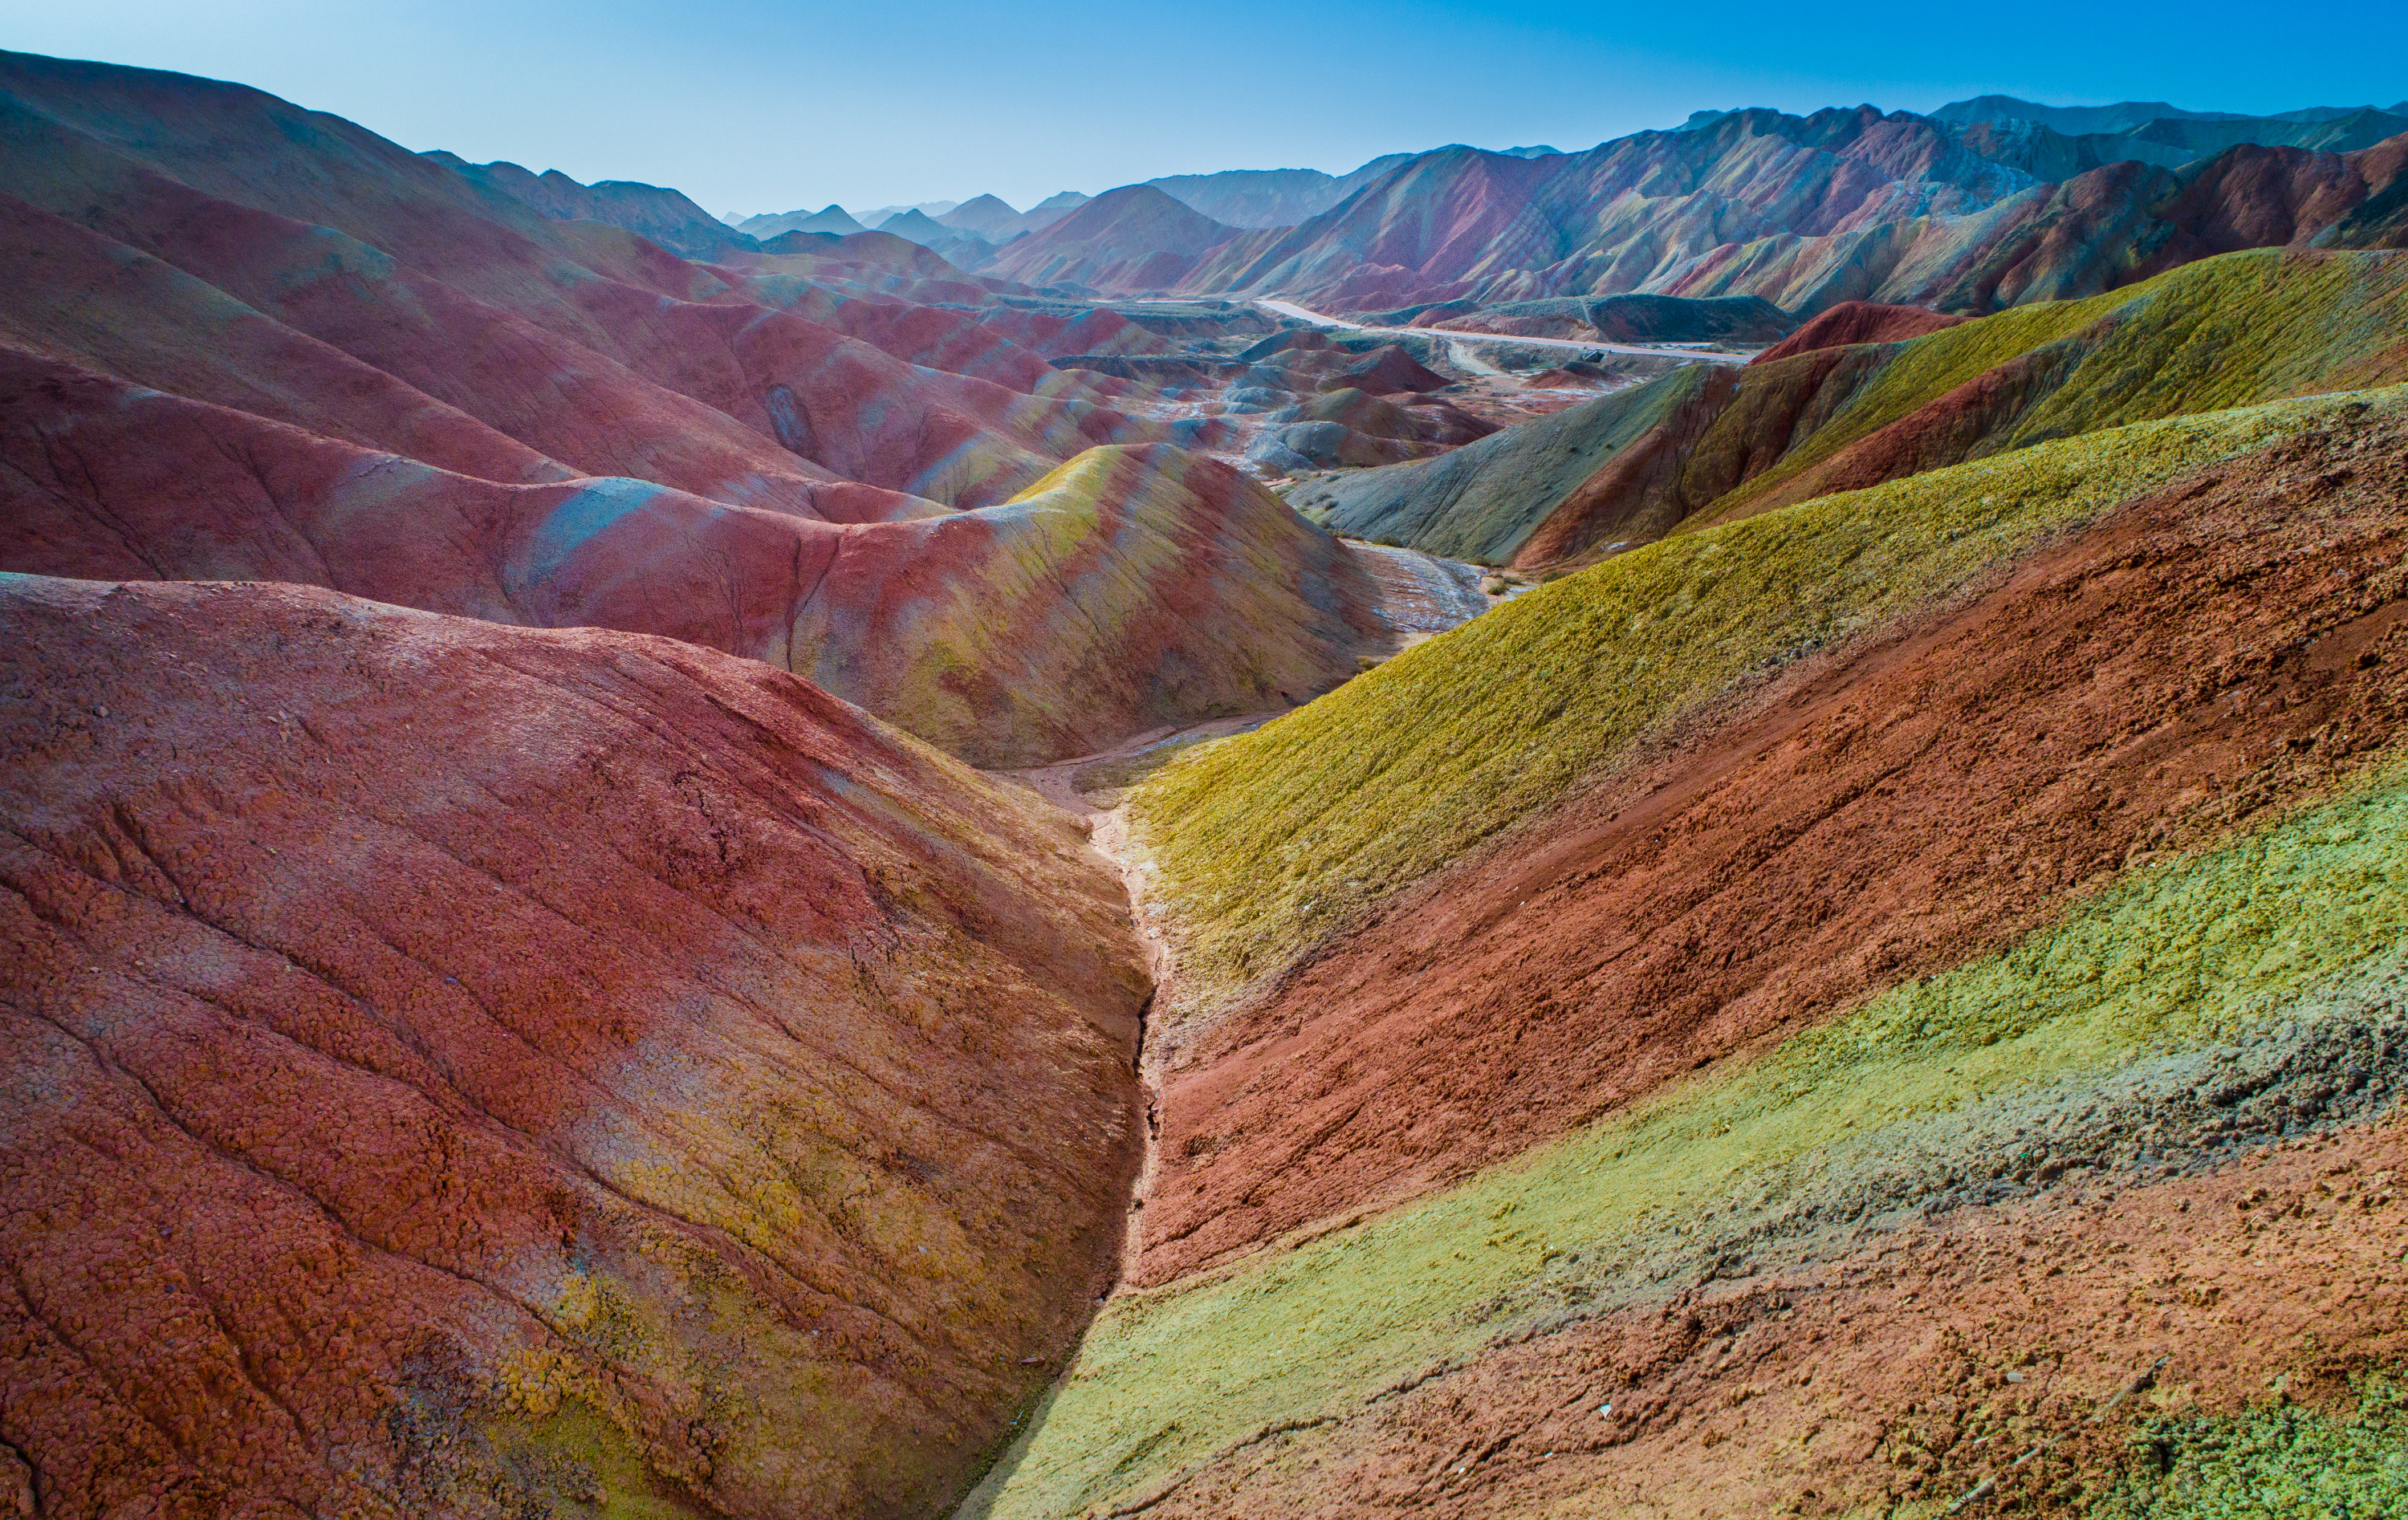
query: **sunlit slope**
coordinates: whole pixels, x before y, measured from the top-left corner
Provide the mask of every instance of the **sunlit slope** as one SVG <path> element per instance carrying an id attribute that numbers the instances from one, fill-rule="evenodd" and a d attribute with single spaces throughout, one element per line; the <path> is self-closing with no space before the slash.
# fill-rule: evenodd
<path id="1" fill-rule="evenodd" d="M 1769 468 L 1709 509 L 1709 518 L 1752 504 L 1795 500 L 1918 468 L 2000 452 L 2097 429 L 2313 393 L 2386 383 L 2408 374 L 2408 258 L 2384 253 L 2299 253 L 2259 249 L 2189 264 L 2136 286 L 2084 300 L 2017 308 L 1898 345 L 1833 413 Z M 1771 388 L 1788 379 L 1773 365 L 1748 381 Z M 1717 426 L 1744 427 L 1748 412 L 1737 404 Z M 1719 440 L 1710 431 L 1701 447 L 1712 455 Z M 1803 355 L 1783 363 L 1802 369 L 1813 361 Z"/>
<path id="2" fill-rule="evenodd" d="M 1088 450 L 1006 505 L 843 535 L 820 590 L 796 602 L 786 664 L 833 690 L 863 693 L 865 705 L 981 764 L 1023 764 L 1098 750 L 1125 736 L 1160 724 L 1294 706 L 1344 681 L 1361 656 L 1393 647 L 1376 587 L 1338 539 L 1302 521 L 1252 480 L 1211 459 L 1166 445 Z"/>
<path id="3" fill-rule="evenodd" d="M 2408 259 L 2390 253 L 2290 252 L 2259 249 L 2188 264 L 2141 284 L 2081 300 L 2020 307 L 1913 339 L 1824 348 L 1746 366 L 1736 376 L 1694 367 L 1506 432 L 1440 461 L 1353 472 L 1301 487 L 1291 499 L 1340 532 L 1532 570 L 1577 565 L 1669 532 L 2102 428 L 2328 391 L 2392 383 L 2408 374 Z"/>
<path id="4" fill-rule="evenodd" d="M 1197 749 L 1135 791 L 1132 798 L 1183 956 L 1182 1006 L 1213 1003 L 1284 966 L 1354 913 L 1547 805 L 1683 717 L 1805 652 L 1843 640 L 1976 581 L 2031 545 L 2181 474 L 2330 423 L 2356 409 L 2390 418 L 2408 407 L 2408 393 L 2395 388 L 2357 397 L 2318 397 L 2099 431 L 1668 539 L 1550 584 L 1413 650 L 1314 704 L 1251 734 Z"/>
<path id="5" fill-rule="evenodd" d="M 996 1516 L 1100 1513 L 1161 1492 L 1189 1470 L 1216 1463 L 1246 1474 L 1258 1503 L 1312 1461 L 1340 1472 L 1382 1439 L 1383 1407 L 1427 1374 L 1725 1276 L 1784 1275 L 1841 1248 L 1834 1227 L 1911 1228 L 1930 1210 L 2029 1195 L 2076 1167 L 2147 1181 L 2158 1157 L 2204 1153 L 2370 1111 L 2408 1076 L 2401 998 L 2408 961 L 2408 773 L 2394 760 L 2324 802 L 2200 854 L 2133 870 L 2007 952 L 1891 991 L 1753 1062 L 1726 1067 L 1413 1205 L 1178 1287 L 1118 1298 L 1106 1310 L 1021 1458 L 992 1487 Z M 1572 1369 L 1570 1392 L 1627 1411 L 1607 1447 L 1703 1415 L 1604 1368 Z M 2229 1324 L 2199 1313 L 2175 1331 L 2198 1356 L 2219 1355 Z M 1809 1465 L 1796 1440 L 1778 1460 Z"/>
<path id="6" fill-rule="evenodd" d="M 672 640 L 594 629 L 509 629 L 286 584 L 110 583 L 0 574 L 10 701 L 0 711 L 0 943 L 2 1259 L 20 1290 L 0 1308 L 0 1383 L 12 1420 L 2 1474 L 40 1473 L 43 1513 L 925 1516 L 950 1504 L 1076 1335 L 1111 1269 L 1138 1135 L 1131 1058 L 1145 987 L 1115 883 L 1067 819 L 779 670 Z"/>

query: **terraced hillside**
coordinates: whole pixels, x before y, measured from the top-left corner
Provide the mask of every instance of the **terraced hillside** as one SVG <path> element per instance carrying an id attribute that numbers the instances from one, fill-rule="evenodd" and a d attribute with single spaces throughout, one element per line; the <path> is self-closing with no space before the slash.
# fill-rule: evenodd
<path id="1" fill-rule="evenodd" d="M 1735 377 L 1685 370 L 1595 400 L 1437 460 L 1317 479 L 1290 498 L 1310 515 L 1339 532 L 1528 570 L 1581 564 L 1673 531 L 2122 423 L 2308 394 L 2386 383 L 2408 375 L 2408 260 L 2390 253 L 2291 253 L 2261 249 L 2200 261 L 2128 289 L 2079 301 L 2038 304 L 1891 341 L 1861 341 L 1878 332 L 1826 324 L 1824 346 L 1772 349 Z"/>
<path id="2" fill-rule="evenodd" d="M 1159 1146 L 1145 1183 L 1131 1277 L 973 1513 L 1002 1514 L 1939 1513 L 1967 1492 L 2096 1514 L 2180 1513 L 2198 1483 L 2319 1484 L 2373 1513 L 2408 1493 L 2383 1437 L 2408 1339 L 2391 1182 L 2408 1154 L 2388 1107 L 2401 1082 L 2402 751 L 2408 391 L 2394 387 L 2121 425 L 1698 529 L 1544 586 L 1255 732 L 1186 751 L 1132 794 L 1147 898 L 1178 964 L 1148 1023 Z"/>

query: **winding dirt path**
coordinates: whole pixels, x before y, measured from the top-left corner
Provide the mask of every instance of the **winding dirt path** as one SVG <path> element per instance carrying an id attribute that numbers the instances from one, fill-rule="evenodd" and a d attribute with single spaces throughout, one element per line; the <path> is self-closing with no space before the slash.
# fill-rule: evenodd
<path id="1" fill-rule="evenodd" d="M 1031 767 L 986 772 L 993 777 L 1024 784 L 1082 822 L 1096 853 L 1118 873 L 1127 896 L 1131 918 L 1154 988 L 1147 1011 L 1172 983 L 1177 970 L 1175 954 L 1147 911 L 1146 892 L 1150 868 L 1128 832 L 1125 807 L 1118 798 L 1119 785 L 1080 787 L 1081 773 L 1156 755 L 1164 757 L 1194 744 L 1249 731 L 1291 710 L 1283 708 L 1149 730 L 1101 752 Z M 1146 1116 L 1143 1160 L 1128 1201 L 1121 1268 L 1111 1291 L 1116 1294 L 1125 1286 L 1136 1264 L 1142 1240 L 1143 1212 L 1157 1171 L 1160 1114 L 1155 1058 L 1141 1013 L 1139 1036 L 1139 1075 Z"/>
<path id="2" fill-rule="evenodd" d="M 1723 353 L 1673 346 L 1633 345 L 1602 340 L 1577 340 L 1535 337 L 1464 334 L 1446 329 L 1368 326 L 1317 312 L 1285 301 L 1259 297 L 1254 304 L 1271 312 L 1325 326 L 1376 335 L 1445 338 L 1459 364 L 1478 374 L 1498 374 L 1503 372 L 1468 354 L 1464 344 L 1483 341 L 1593 352 L 1599 351 L 1615 353 L 1672 358 L 1699 363 L 1738 366 L 1746 364 L 1753 355 Z"/>

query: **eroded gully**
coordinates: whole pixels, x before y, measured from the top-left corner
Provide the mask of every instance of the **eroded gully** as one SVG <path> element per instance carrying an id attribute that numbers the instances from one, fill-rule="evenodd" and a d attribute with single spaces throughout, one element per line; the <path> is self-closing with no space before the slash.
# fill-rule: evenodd
<path id="1" fill-rule="evenodd" d="M 1094 849 L 1117 872 L 1127 896 L 1132 925 L 1141 948 L 1153 990 L 1140 1021 L 1138 1044 L 1138 1072 L 1144 1120 L 1142 1160 L 1126 1208 L 1120 1264 L 1112 1291 L 1117 1293 L 1134 1265 L 1141 1240 L 1144 1207 L 1155 1175 L 1159 1127 L 1158 1086 L 1150 1014 L 1162 1002 L 1176 975 L 1175 955 L 1146 904 L 1148 867 L 1131 837 L 1121 792 L 1138 768 L 1197 743 L 1246 732 L 1291 710 L 1280 709 L 1146 731 L 1102 752 L 1032 767 L 989 773 L 1024 785 L 1082 821 Z"/>

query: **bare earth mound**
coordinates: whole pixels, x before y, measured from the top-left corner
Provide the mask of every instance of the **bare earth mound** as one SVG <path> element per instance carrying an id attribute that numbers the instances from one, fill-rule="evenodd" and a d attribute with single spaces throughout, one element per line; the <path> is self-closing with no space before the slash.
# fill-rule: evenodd
<path id="1" fill-rule="evenodd" d="M 1079 1329 L 1111 1268 L 1132 1144 L 1130 1056 L 1143 986 L 1114 884 L 1065 821 L 778 670 L 662 639 L 594 631 L 528 632 L 288 587 L 121 584 L 0 577 L 5 1058 L 0 1418 L 43 1515 L 338 1513 L 408 1515 L 926 1513 L 949 1501 Z"/>

